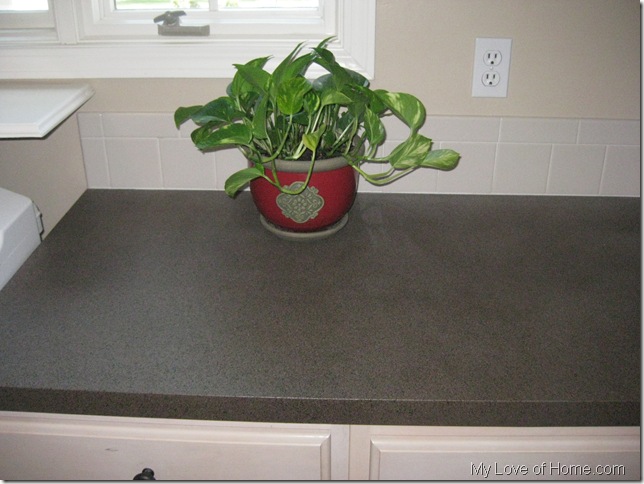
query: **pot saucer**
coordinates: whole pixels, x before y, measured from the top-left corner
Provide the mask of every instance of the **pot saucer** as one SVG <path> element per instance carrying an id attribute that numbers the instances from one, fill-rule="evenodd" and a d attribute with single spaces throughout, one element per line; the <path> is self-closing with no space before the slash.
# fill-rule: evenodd
<path id="1" fill-rule="evenodd" d="M 321 230 L 310 232 L 299 232 L 283 229 L 266 220 L 264 216 L 260 214 L 260 220 L 263 226 L 271 233 L 283 239 L 293 241 L 306 241 L 319 240 L 331 236 L 343 228 L 346 224 L 348 220 L 348 214 L 345 214 L 338 222 Z"/>

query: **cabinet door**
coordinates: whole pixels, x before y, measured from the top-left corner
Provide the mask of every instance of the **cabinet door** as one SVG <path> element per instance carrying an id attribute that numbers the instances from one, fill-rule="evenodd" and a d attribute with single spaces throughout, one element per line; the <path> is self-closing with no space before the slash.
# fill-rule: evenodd
<path id="1" fill-rule="evenodd" d="M 418 427 L 383 427 L 353 426 L 351 436 L 350 479 L 412 480 L 525 479 L 530 480 L 553 479 L 557 480 L 576 479 L 589 479 L 610 480 L 617 479 L 640 480 L 640 427 L 548 428 Z"/>
<path id="2" fill-rule="evenodd" d="M 130 480 L 144 468 L 152 468 L 158 480 L 233 480 L 346 479 L 348 475 L 348 426 L 249 423 L 80 416 L 0 412 L 0 479 L 15 480 Z"/>

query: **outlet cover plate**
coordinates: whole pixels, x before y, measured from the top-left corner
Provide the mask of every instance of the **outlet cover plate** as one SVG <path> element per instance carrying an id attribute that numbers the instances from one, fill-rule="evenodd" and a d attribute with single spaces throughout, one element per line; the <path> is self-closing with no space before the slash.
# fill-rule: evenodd
<path id="1" fill-rule="evenodd" d="M 477 38 L 475 50 L 473 75 L 472 84 L 472 97 L 507 97 L 507 93 L 508 89 L 512 39 L 502 38 Z M 491 56 L 499 61 L 491 63 L 489 61 Z M 499 82 L 489 82 L 489 79 L 494 79 Z"/>

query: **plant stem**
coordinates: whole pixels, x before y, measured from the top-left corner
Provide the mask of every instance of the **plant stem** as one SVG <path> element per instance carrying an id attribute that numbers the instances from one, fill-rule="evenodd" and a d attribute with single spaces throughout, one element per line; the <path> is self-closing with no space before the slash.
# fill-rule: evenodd
<path id="1" fill-rule="evenodd" d="M 397 170 L 391 168 L 388 172 L 380 174 L 367 174 L 364 170 L 360 169 L 358 165 L 352 164 L 351 166 L 363 176 L 366 180 L 375 185 L 380 186 L 386 185 L 404 176 L 413 171 L 414 171 L 415 167 L 408 168 L 404 170 L 399 171 L 395 174 L 394 174 Z"/>

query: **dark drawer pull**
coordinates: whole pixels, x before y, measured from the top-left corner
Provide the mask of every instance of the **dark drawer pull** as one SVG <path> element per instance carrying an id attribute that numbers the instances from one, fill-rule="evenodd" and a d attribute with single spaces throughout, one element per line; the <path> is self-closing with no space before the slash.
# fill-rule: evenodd
<path id="1" fill-rule="evenodd" d="M 156 480 L 154 476 L 154 472 L 152 469 L 148 468 L 144 468 L 141 473 L 137 474 L 133 479 L 134 480 Z"/>

